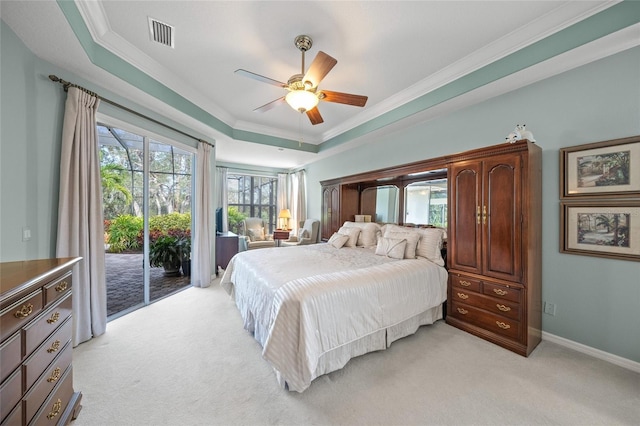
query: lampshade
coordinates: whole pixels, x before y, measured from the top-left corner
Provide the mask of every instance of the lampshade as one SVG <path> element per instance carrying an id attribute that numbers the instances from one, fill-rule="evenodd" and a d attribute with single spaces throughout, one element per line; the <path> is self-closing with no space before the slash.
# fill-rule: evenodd
<path id="1" fill-rule="evenodd" d="M 294 109 L 302 113 L 310 110 L 317 106 L 319 100 L 316 94 L 312 92 L 302 89 L 290 91 L 285 97 L 286 102 Z"/>
<path id="2" fill-rule="evenodd" d="M 291 217 L 290 210 L 288 209 L 281 209 L 278 216 L 279 219 L 290 219 Z"/>

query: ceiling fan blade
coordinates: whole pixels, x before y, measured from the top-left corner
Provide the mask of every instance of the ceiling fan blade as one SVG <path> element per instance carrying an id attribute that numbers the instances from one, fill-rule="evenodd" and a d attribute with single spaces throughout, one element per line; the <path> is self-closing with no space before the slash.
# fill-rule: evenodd
<path id="1" fill-rule="evenodd" d="M 368 97 L 366 96 L 337 92 L 332 91 L 322 90 L 319 97 L 322 101 L 345 104 L 354 106 L 363 107 L 367 103 Z"/>
<path id="2" fill-rule="evenodd" d="M 251 78 L 255 80 L 263 82 L 283 88 L 287 88 L 287 84 L 281 82 L 246 70 L 242 69 L 237 69 L 235 72 L 236 74 Z"/>
<path id="3" fill-rule="evenodd" d="M 336 64 L 337 60 L 323 52 L 319 51 L 311 65 L 305 75 L 302 81 L 305 82 L 309 81 L 315 89 L 321 81 Z"/>
<path id="4" fill-rule="evenodd" d="M 319 124 L 324 122 L 324 121 L 317 107 L 314 108 L 308 111 L 306 111 L 306 113 L 312 124 L 313 125 Z"/>
<path id="5" fill-rule="evenodd" d="M 262 113 L 270 110 L 282 104 L 286 103 L 285 101 L 285 97 L 281 97 L 262 106 L 253 110 L 254 112 L 258 112 Z"/>

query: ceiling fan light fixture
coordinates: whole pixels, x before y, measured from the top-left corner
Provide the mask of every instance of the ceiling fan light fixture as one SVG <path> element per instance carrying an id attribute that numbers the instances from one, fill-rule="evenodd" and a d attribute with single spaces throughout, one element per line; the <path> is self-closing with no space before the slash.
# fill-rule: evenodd
<path id="1" fill-rule="evenodd" d="M 290 105 L 293 109 L 302 113 L 309 111 L 316 107 L 319 102 L 318 96 L 314 93 L 306 90 L 301 89 L 299 90 L 293 90 L 288 93 L 285 97 L 286 102 Z"/>

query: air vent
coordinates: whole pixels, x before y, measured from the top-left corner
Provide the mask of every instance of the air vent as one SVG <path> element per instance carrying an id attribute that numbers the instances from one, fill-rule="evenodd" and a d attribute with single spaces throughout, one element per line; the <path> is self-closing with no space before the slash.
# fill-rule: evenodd
<path id="1" fill-rule="evenodd" d="M 174 48 L 174 27 L 165 23 L 159 21 L 153 18 L 149 17 L 149 27 L 151 40 L 172 48 Z"/>

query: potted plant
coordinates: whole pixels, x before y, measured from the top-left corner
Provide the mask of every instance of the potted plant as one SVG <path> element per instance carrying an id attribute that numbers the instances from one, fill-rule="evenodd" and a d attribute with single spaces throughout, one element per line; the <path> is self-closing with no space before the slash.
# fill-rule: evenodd
<path id="1" fill-rule="evenodd" d="M 178 244 L 178 238 L 170 235 L 162 235 L 150 244 L 149 255 L 150 263 L 152 267 L 164 267 L 164 276 L 180 276 L 181 259 L 180 248 Z"/>
<path id="2" fill-rule="evenodd" d="M 177 243 L 179 248 L 180 256 L 181 260 L 182 272 L 184 276 L 190 276 L 190 270 L 191 244 L 191 240 L 190 235 L 185 235 L 178 238 Z"/>

